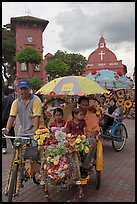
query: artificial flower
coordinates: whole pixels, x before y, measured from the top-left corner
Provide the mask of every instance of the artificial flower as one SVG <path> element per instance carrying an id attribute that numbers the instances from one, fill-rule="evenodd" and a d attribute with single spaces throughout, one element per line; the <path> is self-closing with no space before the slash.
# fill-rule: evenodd
<path id="1" fill-rule="evenodd" d="M 119 98 L 123 98 L 122 97 L 124 98 L 125 94 L 124 90 L 118 90 L 116 93 Z"/>
<path id="2" fill-rule="evenodd" d="M 132 107 L 133 103 L 132 101 L 128 100 L 127 99 L 124 103 L 124 106 L 129 109 L 130 108 Z"/>
<path id="3" fill-rule="evenodd" d="M 118 98 L 117 103 L 116 101 L 116 106 L 118 106 L 118 107 L 123 105 L 124 101 L 124 99 L 122 98 Z"/>

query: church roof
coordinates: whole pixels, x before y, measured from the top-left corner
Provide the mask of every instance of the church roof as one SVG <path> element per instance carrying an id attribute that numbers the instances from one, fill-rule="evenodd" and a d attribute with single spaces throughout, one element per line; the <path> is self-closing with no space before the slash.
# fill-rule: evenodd
<path id="1" fill-rule="evenodd" d="M 89 55 L 88 59 L 88 63 L 102 62 L 109 61 L 114 62 L 112 61 L 117 61 L 116 55 L 110 50 L 106 47 L 106 45 L 105 40 L 103 36 L 101 36 L 98 43 L 98 48 Z"/>

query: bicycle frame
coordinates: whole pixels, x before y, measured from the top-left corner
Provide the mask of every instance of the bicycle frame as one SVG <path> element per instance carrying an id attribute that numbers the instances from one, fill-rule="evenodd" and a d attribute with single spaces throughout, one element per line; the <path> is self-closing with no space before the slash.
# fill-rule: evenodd
<path id="1" fill-rule="evenodd" d="M 107 135 L 102 132 L 100 133 L 102 134 L 100 134 L 102 138 L 110 139 L 111 140 L 115 138 L 116 137 L 114 133 L 116 128 L 118 127 L 116 126 L 120 126 L 118 125 L 123 124 L 122 122 L 115 119 L 114 120 L 113 125 L 112 126 L 108 126 L 109 130 L 111 130 L 109 134 L 110 135 Z"/>
<path id="2" fill-rule="evenodd" d="M 10 166 L 10 170 L 9 170 L 7 182 L 4 191 L 5 189 L 5 194 L 8 195 L 9 193 L 12 180 L 13 173 L 14 167 L 17 163 L 17 166 L 18 170 L 16 178 L 14 182 L 15 182 L 15 189 L 13 191 L 13 196 L 19 195 L 18 194 L 20 189 L 19 184 L 20 182 L 18 178 L 20 176 L 22 176 L 18 174 L 23 172 L 25 181 L 31 178 L 32 178 L 33 174 L 32 165 L 36 162 L 30 159 L 23 160 L 23 156 L 25 152 L 25 150 L 27 146 L 27 144 L 23 144 L 17 140 L 20 139 L 18 138 L 25 140 L 23 139 L 31 141 L 31 137 L 24 137 L 27 135 L 23 135 L 23 137 L 15 137 L 11 136 L 4 135 L 4 137 L 9 139 L 12 138 L 18 139 L 14 141 L 14 152 L 12 160 Z M 29 164 L 28 167 L 29 168 L 26 168 L 25 164 Z"/>

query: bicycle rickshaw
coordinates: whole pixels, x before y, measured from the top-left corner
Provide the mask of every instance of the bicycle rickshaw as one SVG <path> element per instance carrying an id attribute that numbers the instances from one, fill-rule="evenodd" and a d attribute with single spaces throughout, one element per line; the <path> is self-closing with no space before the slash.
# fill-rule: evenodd
<path id="1" fill-rule="evenodd" d="M 79 139 L 83 142 L 76 144 L 75 148 L 71 154 L 68 150 L 72 146 L 68 146 L 69 142 L 66 146 L 66 138 L 60 140 L 60 141 L 56 139 L 54 134 L 49 135 L 44 142 L 46 145 L 35 146 L 31 146 L 31 143 L 34 139 L 34 137 L 27 137 L 28 135 L 21 136 L 15 137 L 14 144 L 14 154 L 11 163 L 7 182 L 5 187 L 4 192 L 8 197 L 8 202 L 12 202 L 14 197 L 19 195 L 20 191 L 23 187 L 24 182 L 28 181 L 28 179 L 33 179 L 34 184 L 40 184 L 42 178 L 43 183 L 42 187 L 45 192 L 45 197 L 50 198 L 49 192 L 48 191 L 49 187 L 54 187 L 58 190 L 68 190 L 76 186 L 77 191 L 71 201 L 78 201 L 84 194 L 82 186 L 87 184 L 92 175 L 95 173 L 96 179 L 96 189 L 99 190 L 101 182 L 101 172 L 103 168 L 103 154 L 102 149 L 97 148 L 96 154 L 95 154 L 93 159 L 90 165 L 87 178 L 82 179 L 80 171 L 80 157 L 77 145 L 83 145 L 84 143 L 85 148 L 89 148 L 88 140 L 79 138 L 79 135 L 75 140 Z M 37 132 L 49 133 L 47 128 L 45 129 L 38 129 Z M 52 172 L 50 173 L 46 166 L 49 166 L 49 162 L 51 171 L 56 170 L 55 174 Z M 44 136 L 44 135 L 38 133 L 38 135 L 34 135 L 37 139 Z M 97 144 L 101 145 L 99 136 L 96 137 Z M 20 140 L 27 140 L 27 144 L 24 145 Z M 12 138 L 12 136 L 3 135 L 7 138 Z M 71 140 L 71 138 L 67 138 L 67 142 L 68 141 Z M 55 182 L 57 176 L 58 176 L 57 181 Z M 58 175 L 62 174 L 62 177 L 59 176 Z M 61 166 L 59 167 L 59 163 Z"/>
<path id="2" fill-rule="evenodd" d="M 81 179 L 80 170 L 80 161 L 78 151 L 74 151 L 70 155 L 66 150 L 66 143 L 59 141 L 53 136 L 47 146 L 45 148 L 41 143 L 42 150 L 38 145 L 39 153 L 43 156 L 40 158 L 36 157 L 32 158 L 32 154 L 26 156 L 25 159 L 25 154 L 27 146 L 23 146 L 18 140 L 19 136 L 15 142 L 15 149 L 13 158 L 11 163 L 8 180 L 5 190 L 5 192 L 8 196 L 8 202 L 11 202 L 13 197 L 19 194 L 19 182 L 18 178 L 19 178 L 22 171 L 25 173 L 22 181 L 26 181 L 31 178 L 32 178 L 35 184 L 40 184 L 41 174 L 44 179 L 44 183 L 43 187 L 47 197 L 49 197 L 48 191 L 48 187 L 54 185 L 58 189 L 62 190 L 70 187 L 77 186 L 77 191 L 72 201 L 77 201 L 84 195 L 82 186 L 87 184 L 94 169 L 96 173 L 96 189 L 100 189 L 101 177 L 101 173 L 103 166 L 103 154 L 101 141 L 99 135 L 97 138 L 97 150 L 94 158 L 91 163 L 91 167 L 89 171 L 88 177 L 85 179 Z M 55 95 L 64 95 L 65 90 L 67 95 L 71 96 L 83 94 L 85 90 L 86 95 L 94 94 L 99 93 L 97 94 L 107 93 L 108 91 L 99 86 L 97 83 L 87 78 L 78 76 L 69 76 L 61 78 L 66 78 L 65 84 L 61 84 L 61 86 L 57 89 L 59 93 L 54 92 L 48 88 L 47 89 L 47 85 L 52 83 L 57 84 L 60 78 L 54 80 L 46 84 L 45 90 L 48 91 L 49 97 L 51 97 L 50 93 L 52 92 L 52 96 Z M 47 170 L 49 163 L 55 164 L 51 166 L 59 170 L 58 174 L 63 176 L 57 178 L 57 182 L 54 183 L 55 178 L 53 173 L 53 168 L 52 170 L 50 165 Z M 63 169 L 66 173 L 62 172 L 58 167 L 59 161 L 65 162 Z M 80 87 L 84 82 L 84 87 L 82 90 L 78 86 L 77 79 L 75 78 L 80 78 Z M 62 151 L 61 157 L 62 158 L 58 157 L 58 150 L 60 146 Z M 86 139 L 83 139 L 84 144 L 88 146 L 89 145 Z M 31 138 L 26 138 L 30 141 L 29 144 L 31 148 Z M 37 168 L 32 168 L 32 165 L 36 165 Z M 28 168 L 27 169 L 26 164 L 29 164 Z M 41 90 L 41 94 L 45 95 Z M 53 155 L 57 158 L 52 158 Z M 43 129 L 44 133 L 45 135 L 45 129 Z M 49 134 L 46 134 L 46 138 Z M 76 85 L 74 83 L 76 80 Z M 76 93 L 74 92 L 76 88 Z M 38 177 L 36 176 L 38 172 Z M 72 79 L 72 81 L 68 80 Z M 10 136 L 7 137 L 10 138 Z"/>
<path id="3" fill-rule="evenodd" d="M 19 136 L 10 136 L 4 135 L 2 136 L 8 139 L 14 138 L 13 152 L 13 156 L 11 162 L 7 180 L 6 185 L 3 191 L 3 192 L 7 197 L 8 195 L 8 202 L 12 202 L 13 198 L 18 195 L 19 195 L 20 190 L 23 188 L 23 183 L 27 181 L 32 178 L 34 182 L 34 183 L 39 184 L 39 182 L 37 179 L 38 173 L 40 176 L 40 168 L 41 162 L 39 159 L 39 154 L 37 146 L 32 146 L 33 136 L 34 135 L 24 135 L 26 134 Z M 26 141 L 25 144 L 21 140 Z"/>
<path id="4" fill-rule="evenodd" d="M 112 142 L 113 149 L 118 152 L 122 150 L 125 147 L 126 141 L 128 137 L 127 129 L 126 128 L 124 124 L 120 121 L 116 119 L 115 118 L 112 126 L 108 126 L 107 130 L 106 130 L 104 134 L 102 131 L 100 135 L 104 140 Z"/>
<path id="5" fill-rule="evenodd" d="M 125 147 L 126 141 L 128 138 L 128 133 L 126 127 L 123 122 L 123 121 L 134 107 L 134 103 L 130 97 L 130 99 L 126 97 L 126 90 L 122 89 L 117 89 L 119 90 L 111 90 L 110 94 L 104 94 L 105 99 L 106 98 L 103 105 L 105 105 L 107 108 L 111 98 L 115 98 L 116 102 L 116 106 L 120 109 L 120 116 L 116 117 L 114 120 L 112 125 L 110 127 L 109 125 L 107 129 L 104 133 L 102 130 L 100 135 L 104 141 L 106 141 L 111 142 L 114 150 L 118 152 L 122 150 Z M 105 108 L 101 106 L 97 109 L 97 113 L 99 110 L 99 114 L 101 110 L 101 114 L 99 115 L 100 119 L 100 124 L 102 127 L 102 123 L 105 112 Z M 99 102 L 96 98 L 96 102 L 98 106 Z"/>

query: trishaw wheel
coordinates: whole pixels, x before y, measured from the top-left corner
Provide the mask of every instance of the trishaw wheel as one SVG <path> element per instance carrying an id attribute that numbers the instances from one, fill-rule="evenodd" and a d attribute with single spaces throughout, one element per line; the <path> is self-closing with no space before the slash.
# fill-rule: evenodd
<path id="1" fill-rule="evenodd" d="M 97 171 L 96 169 L 96 189 L 99 190 L 100 189 L 101 179 L 101 171 Z"/>
<path id="2" fill-rule="evenodd" d="M 125 146 L 127 137 L 128 137 L 127 130 L 124 124 L 119 124 L 121 125 L 117 126 L 114 132 L 114 139 L 112 141 L 112 145 L 114 150 L 118 152 L 122 150 L 124 147 Z"/>

